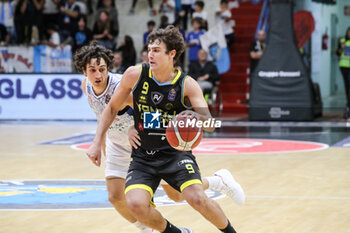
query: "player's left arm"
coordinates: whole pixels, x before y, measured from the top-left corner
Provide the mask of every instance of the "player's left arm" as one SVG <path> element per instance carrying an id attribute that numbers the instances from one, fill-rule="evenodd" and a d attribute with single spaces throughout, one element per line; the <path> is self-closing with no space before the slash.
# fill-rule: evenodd
<path id="1" fill-rule="evenodd" d="M 200 87 L 196 81 L 193 78 L 189 77 L 185 79 L 184 92 L 184 96 L 188 98 L 194 110 L 199 116 L 201 121 L 205 121 L 211 119 L 212 117 L 208 107 L 207 103 L 204 98 L 203 93 Z M 215 127 L 210 124 L 209 123 L 209 127 L 204 127 L 204 130 L 211 132 L 215 131 Z"/>

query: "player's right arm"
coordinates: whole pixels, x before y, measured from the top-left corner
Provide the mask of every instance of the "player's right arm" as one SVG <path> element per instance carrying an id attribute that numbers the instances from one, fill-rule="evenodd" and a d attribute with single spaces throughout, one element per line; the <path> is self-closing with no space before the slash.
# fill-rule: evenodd
<path id="1" fill-rule="evenodd" d="M 98 125 L 95 137 L 92 144 L 88 150 L 87 154 L 96 166 L 100 166 L 101 162 L 101 150 L 100 150 L 103 138 L 103 136 L 106 132 L 113 121 L 118 112 L 125 106 L 125 102 L 127 101 L 130 94 L 137 82 L 141 72 L 141 66 L 132 66 L 127 69 L 124 74 L 111 99 L 101 115 Z"/>

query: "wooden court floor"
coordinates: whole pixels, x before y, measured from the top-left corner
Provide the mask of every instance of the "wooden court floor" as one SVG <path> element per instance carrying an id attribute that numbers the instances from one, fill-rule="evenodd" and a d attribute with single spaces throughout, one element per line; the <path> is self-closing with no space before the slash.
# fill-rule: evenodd
<path id="1" fill-rule="evenodd" d="M 217 200 L 238 232 L 243 233 L 345 233 L 350 232 L 350 149 L 330 148 L 324 150 L 311 152 L 258 154 L 236 154 L 216 155 L 210 154 L 198 155 L 197 159 L 204 177 L 210 175 L 220 168 L 226 168 L 230 170 L 245 190 L 247 197 L 246 204 L 237 207 L 228 197 Z M 0 180 L 83 179 L 103 179 L 104 175 L 103 167 L 99 168 L 93 166 L 82 151 L 74 150 L 69 146 L 42 145 L 38 143 L 59 138 L 69 137 L 78 133 L 86 133 L 94 131 L 95 125 L 55 123 L 57 124 L 0 124 Z M 0 210 L 0 232 L 7 233 L 47 232 L 54 233 L 71 232 L 78 233 L 126 233 L 137 232 L 137 229 L 124 220 L 112 209 L 100 210 L 27 210 L 23 211 L 13 210 Z M 176 225 L 189 227 L 193 229 L 195 233 L 212 233 L 220 232 L 187 205 L 163 206 L 158 207 L 162 214 Z"/>

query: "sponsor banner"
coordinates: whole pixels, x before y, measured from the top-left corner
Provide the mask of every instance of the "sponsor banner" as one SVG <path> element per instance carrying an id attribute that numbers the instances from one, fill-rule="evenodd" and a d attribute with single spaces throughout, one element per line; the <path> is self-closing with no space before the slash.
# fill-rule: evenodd
<path id="1" fill-rule="evenodd" d="M 15 119 L 36 120 L 40 119 L 49 120 L 96 120 L 95 116 L 90 108 L 81 88 L 81 82 L 85 76 L 79 74 L 0 74 L 0 119 Z"/>
<path id="2" fill-rule="evenodd" d="M 1 50 L 0 59 L 0 66 L 4 68 L 4 72 L 7 73 L 31 73 L 34 71 L 33 56 L 33 47 L 19 46 L 0 46 L 0 52 Z"/>
<path id="3" fill-rule="evenodd" d="M 59 47 L 55 49 L 44 45 L 34 46 L 34 72 L 39 73 L 68 73 L 72 72 L 72 57 L 71 46 L 67 45 L 63 49 Z"/>
<path id="4" fill-rule="evenodd" d="M 104 180 L 11 180 L 0 181 L 0 210 L 51 210 L 98 209 L 113 209 L 113 207 L 108 200 L 108 193 L 105 182 Z M 160 185 L 154 195 L 154 203 L 158 206 L 165 206 L 187 204 L 184 202 L 176 203 L 170 199 L 168 197 Z M 218 199 L 224 197 L 221 193 L 213 190 L 206 190 L 205 192 L 208 197 L 214 199 Z"/>

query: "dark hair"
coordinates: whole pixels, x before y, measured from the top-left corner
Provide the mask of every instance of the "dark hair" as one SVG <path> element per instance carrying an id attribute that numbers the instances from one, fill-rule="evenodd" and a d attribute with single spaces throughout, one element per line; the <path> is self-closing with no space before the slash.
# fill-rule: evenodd
<path id="1" fill-rule="evenodd" d="M 96 40 L 92 40 L 88 45 L 82 47 L 75 52 L 74 57 L 74 64 L 78 71 L 82 72 L 86 70 L 86 65 L 90 63 L 91 59 L 97 58 L 97 63 L 99 64 L 101 60 L 101 58 L 105 60 L 108 69 L 108 71 L 113 63 L 114 58 L 113 53 L 112 51 L 104 47 L 105 46 L 98 45 Z"/>
<path id="2" fill-rule="evenodd" d="M 151 20 L 147 22 L 147 26 L 155 26 L 156 24 L 154 20 Z"/>
<path id="3" fill-rule="evenodd" d="M 197 23 L 200 25 L 202 24 L 202 18 L 196 17 L 191 20 L 191 25 L 196 22 Z"/>
<path id="4" fill-rule="evenodd" d="M 168 53 L 172 50 L 176 50 L 176 54 L 174 58 L 174 63 L 177 63 L 176 62 L 182 53 L 184 52 L 185 46 L 184 40 L 182 35 L 177 28 L 172 25 L 168 25 L 165 29 L 159 29 L 150 33 L 148 37 L 148 43 L 146 44 L 151 44 L 158 40 L 160 44 L 162 41 L 166 46 L 167 50 L 166 53 Z"/>
<path id="5" fill-rule="evenodd" d="M 228 0 L 221 0 L 220 3 L 221 4 L 228 4 Z"/>
<path id="6" fill-rule="evenodd" d="M 196 1 L 195 4 L 196 5 L 200 7 L 202 9 L 203 9 L 205 5 L 203 1 Z"/>

